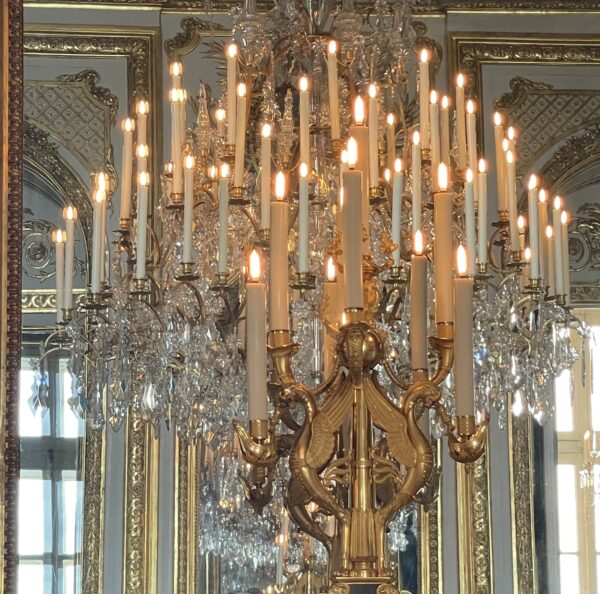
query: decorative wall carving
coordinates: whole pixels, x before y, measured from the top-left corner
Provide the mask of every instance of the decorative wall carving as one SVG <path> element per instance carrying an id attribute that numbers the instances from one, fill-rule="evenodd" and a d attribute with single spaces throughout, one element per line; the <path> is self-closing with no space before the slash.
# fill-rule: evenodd
<path id="1" fill-rule="evenodd" d="M 493 593 L 492 546 L 490 527 L 490 504 L 488 474 L 488 455 L 485 451 L 483 456 L 473 464 L 472 478 L 473 482 L 472 497 L 472 510 L 471 519 L 473 539 L 473 565 L 475 584 L 475 594 L 489 594 Z"/>
<path id="2" fill-rule="evenodd" d="M 111 129 L 115 124 L 118 107 L 118 99 L 109 90 L 99 86 L 100 75 L 95 70 L 85 70 L 73 75 L 63 75 L 52 81 L 31 80 L 25 81 L 24 94 L 24 110 L 26 119 L 48 133 L 67 148 L 82 164 L 89 171 L 104 169 L 116 180 L 110 138 Z"/>
<path id="3" fill-rule="evenodd" d="M 78 222 L 81 227 L 86 243 L 90 243 L 92 220 L 92 209 L 86 190 L 78 178 L 61 156 L 57 144 L 53 142 L 49 134 L 28 122 L 23 123 L 23 157 L 27 167 L 36 172 L 55 189 L 66 205 L 71 204 L 77 208 L 78 214 Z"/>
<path id="4" fill-rule="evenodd" d="M 23 314 L 31 314 L 56 313 L 56 293 L 55 289 L 23 289 L 21 296 L 21 306 Z M 84 302 L 85 289 L 75 289 L 74 292 L 77 303 Z"/>
<path id="5" fill-rule="evenodd" d="M 194 50 L 202 41 L 203 37 L 216 36 L 226 36 L 231 32 L 221 25 L 217 23 L 210 22 L 197 17 L 187 17 L 181 20 L 180 28 L 183 30 L 174 37 L 165 41 L 164 48 L 170 62 L 171 61 L 178 59 Z"/>
<path id="6" fill-rule="evenodd" d="M 496 102 L 495 106 L 506 113 L 509 119 L 521 132 L 517 142 L 517 148 L 519 152 L 519 169 L 521 173 L 528 170 L 546 151 L 586 127 L 600 123 L 600 91 L 591 91 L 567 89 L 556 89 L 551 85 L 516 76 L 510 82 L 512 92 L 503 96 Z"/>

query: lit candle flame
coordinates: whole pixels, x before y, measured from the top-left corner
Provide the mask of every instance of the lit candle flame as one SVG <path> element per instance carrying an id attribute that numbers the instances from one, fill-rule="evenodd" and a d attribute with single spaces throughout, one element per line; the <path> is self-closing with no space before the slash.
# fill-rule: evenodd
<path id="1" fill-rule="evenodd" d="M 308 90 L 308 78 L 305 76 L 301 76 L 299 80 L 299 90 L 304 92 Z"/>
<path id="2" fill-rule="evenodd" d="M 340 159 L 342 163 L 347 165 L 348 163 L 348 151 L 345 149 L 344 148 L 341 152 Z"/>
<path id="3" fill-rule="evenodd" d="M 350 137 L 348 140 L 347 149 L 347 155 L 348 163 L 349 167 L 354 168 L 358 160 L 358 143 L 354 137 Z"/>
<path id="4" fill-rule="evenodd" d="M 237 93 L 238 97 L 245 97 L 246 95 L 246 87 L 245 83 L 239 83 L 237 87 Z"/>
<path id="5" fill-rule="evenodd" d="M 402 166 L 403 164 L 401 159 L 400 158 L 396 158 L 394 162 L 394 170 L 396 173 L 400 173 L 402 170 Z"/>
<path id="6" fill-rule="evenodd" d="M 524 216 L 523 215 L 519 215 L 517 219 L 517 226 L 519 230 L 520 233 L 524 233 L 526 225 L 526 221 Z"/>
<path id="7" fill-rule="evenodd" d="M 188 170 L 192 170 L 195 166 L 195 159 L 193 155 L 187 155 L 185 156 L 184 163 L 184 167 Z"/>
<path id="8" fill-rule="evenodd" d="M 148 101 L 144 100 L 141 100 L 137 102 L 136 107 L 136 113 L 139 115 L 146 115 L 149 111 L 149 105 Z"/>
<path id="9" fill-rule="evenodd" d="M 565 209 L 561 214 L 561 224 L 565 225 L 568 221 L 568 213 Z"/>
<path id="10" fill-rule="evenodd" d="M 441 100 L 441 105 L 442 109 L 448 109 L 449 107 L 449 100 L 448 96 L 444 95 Z"/>
<path id="11" fill-rule="evenodd" d="M 208 167 L 208 177 L 213 180 L 217 178 L 218 174 L 218 168 L 213 164 Z"/>
<path id="12" fill-rule="evenodd" d="M 552 238 L 554 233 L 553 231 L 553 227 L 549 225 L 546 228 L 546 237 L 550 239 Z"/>
<path id="13" fill-rule="evenodd" d="M 467 107 L 466 105 L 467 113 L 472 114 L 475 112 L 475 104 L 473 100 L 469 99 L 467 102 Z"/>
<path id="14" fill-rule="evenodd" d="M 332 282 L 336 281 L 336 269 L 334 261 L 332 256 L 330 256 L 327 261 L 327 272 L 326 270 L 327 281 Z"/>
<path id="15" fill-rule="evenodd" d="M 133 132 L 135 129 L 135 121 L 131 118 L 128 117 L 123 120 L 122 125 L 122 130 L 125 132 Z"/>
<path id="16" fill-rule="evenodd" d="M 515 128 L 512 126 L 510 126 L 507 131 L 507 136 L 509 140 L 513 140 L 515 139 L 517 134 L 516 132 L 516 128 Z"/>
<path id="17" fill-rule="evenodd" d="M 499 112 L 495 112 L 494 115 L 494 124 L 497 126 L 501 126 L 502 124 L 502 114 Z"/>
<path id="18" fill-rule="evenodd" d="M 509 147 L 509 143 L 508 139 L 504 138 L 502 141 L 502 149 L 505 153 L 508 151 Z"/>
<path id="19" fill-rule="evenodd" d="M 384 171 L 384 177 L 385 181 L 389 183 L 391 180 L 391 172 L 389 168 L 385 168 Z"/>
<path id="20" fill-rule="evenodd" d="M 559 196 L 555 196 L 554 201 L 554 209 L 557 210 L 561 209 L 562 205 L 562 198 Z"/>
<path id="21" fill-rule="evenodd" d="M 234 43 L 230 43 L 227 47 L 227 53 L 228 57 L 233 58 L 237 56 L 237 45 Z"/>
<path id="22" fill-rule="evenodd" d="M 215 113 L 216 120 L 220 122 L 221 122 L 225 121 L 226 117 L 226 113 L 225 109 L 221 108 L 218 108 Z"/>
<path id="23" fill-rule="evenodd" d="M 268 123 L 264 123 L 261 130 L 262 137 L 266 138 L 270 137 L 272 132 L 272 128 L 270 124 Z"/>
<path id="24" fill-rule="evenodd" d="M 149 178 L 149 173 L 145 171 L 143 171 L 138 174 L 138 184 L 139 186 L 143 186 L 145 187 L 149 185 L 150 177 Z"/>
<path id="25" fill-rule="evenodd" d="M 417 230 L 414 235 L 413 248 L 414 254 L 419 256 L 423 254 L 424 247 L 423 243 L 423 235 L 421 231 Z"/>
<path id="26" fill-rule="evenodd" d="M 333 39 L 329 41 L 328 48 L 328 52 L 331 54 L 335 54 L 337 51 L 337 44 L 336 40 Z"/>
<path id="27" fill-rule="evenodd" d="M 412 141 L 413 139 L 413 145 L 419 145 L 420 143 L 420 135 L 419 131 L 415 131 L 413 134 Z"/>
<path id="28" fill-rule="evenodd" d="M 302 162 L 300 165 L 299 170 L 299 174 L 301 178 L 306 178 L 308 175 L 308 166 L 306 163 Z"/>
<path id="29" fill-rule="evenodd" d="M 542 188 L 539 192 L 538 197 L 540 203 L 546 203 L 547 199 L 547 194 L 546 190 Z"/>
<path id="30" fill-rule="evenodd" d="M 512 151 L 508 150 L 506 153 L 506 157 L 507 163 L 512 164 L 514 160 L 514 157 Z"/>
<path id="31" fill-rule="evenodd" d="M 524 257 L 527 262 L 529 262 L 531 259 L 531 249 L 530 247 L 526 247 L 524 251 Z"/>
<path id="32" fill-rule="evenodd" d="M 429 53 L 427 49 L 425 48 L 423 48 L 420 53 L 420 59 L 423 64 L 429 60 Z"/>
<path id="33" fill-rule="evenodd" d="M 480 159 L 478 163 L 478 167 L 479 173 L 485 173 L 487 169 L 487 164 L 485 160 L 486 159 Z"/>
<path id="34" fill-rule="evenodd" d="M 394 126 L 395 124 L 395 115 L 392 113 L 388 113 L 386 120 L 388 126 Z"/>
<path id="35" fill-rule="evenodd" d="M 441 162 L 438 167 L 438 184 L 440 191 L 445 192 L 448 188 L 448 168 L 445 163 Z"/>
<path id="36" fill-rule="evenodd" d="M 145 144 L 138 144 L 136 147 L 136 156 L 139 158 L 147 158 L 149 155 L 149 146 Z"/>
<path id="37" fill-rule="evenodd" d="M 432 90 L 430 94 L 430 103 L 433 104 L 437 104 L 438 99 L 438 95 L 437 91 L 433 90 Z"/>
<path id="38" fill-rule="evenodd" d="M 466 171 L 466 182 L 469 183 L 473 183 L 474 177 L 474 175 L 472 169 L 468 168 Z"/>
<path id="39" fill-rule="evenodd" d="M 183 72 L 183 67 L 181 63 L 177 61 L 170 64 L 170 72 L 171 76 L 181 76 Z"/>
<path id="40" fill-rule="evenodd" d="M 260 280 L 261 270 L 261 264 L 260 257 L 256 249 L 253 249 L 250 255 L 249 260 L 249 277 L 252 282 L 257 282 Z"/>
<path id="41" fill-rule="evenodd" d="M 63 209 L 63 218 L 66 220 L 76 220 L 77 216 L 77 211 L 75 207 L 71 206 L 68 206 Z"/>
<path id="42" fill-rule="evenodd" d="M 347 317 L 346 312 L 342 312 L 341 320 L 342 326 L 345 326 L 347 323 Z"/>
<path id="43" fill-rule="evenodd" d="M 462 88 L 464 87 L 465 82 L 465 78 L 464 74 L 460 73 L 457 76 L 457 87 Z"/>
<path id="44" fill-rule="evenodd" d="M 283 200 L 285 196 L 286 188 L 286 181 L 284 173 L 280 171 L 276 173 L 275 184 L 275 194 L 277 200 Z"/>
<path id="45" fill-rule="evenodd" d="M 369 97 L 374 98 L 377 96 L 377 87 L 375 84 L 371 83 L 369 86 L 368 91 Z"/>
<path id="46" fill-rule="evenodd" d="M 535 175 L 531 175 L 529 179 L 528 185 L 528 189 L 531 190 L 536 188 L 537 186 L 538 181 L 536 176 Z"/>
<path id="47" fill-rule="evenodd" d="M 457 271 L 460 276 L 465 276 L 467 272 L 467 253 L 465 247 L 461 244 L 457 247 L 456 257 L 457 267 Z"/>
<path id="48" fill-rule="evenodd" d="M 61 229 L 59 229 L 52 232 L 52 239 L 54 243 L 63 243 L 65 240 L 65 235 Z"/>
<path id="49" fill-rule="evenodd" d="M 361 96 L 357 96 L 354 105 L 354 120 L 357 125 L 363 125 L 365 118 L 365 108 L 364 101 Z"/>
<path id="50" fill-rule="evenodd" d="M 223 180 L 224 179 L 228 178 L 230 174 L 230 168 L 228 164 L 229 163 L 222 163 L 220 167 L 220 176 Z"/>

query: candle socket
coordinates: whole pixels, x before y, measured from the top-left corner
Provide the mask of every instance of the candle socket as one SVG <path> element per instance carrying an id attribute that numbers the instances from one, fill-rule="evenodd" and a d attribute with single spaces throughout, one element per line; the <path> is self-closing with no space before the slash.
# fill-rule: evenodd
<path id="1" fill-rule="evenodd" d="M 308 272 L 298 272 L 295 276 L 294 281 L 290 284 L 291 288 L 298 290 L 310 290 L 315 288 L 316 284 L 316 280 L 315 275 Z"/>
<path id="2" fill-rule="evenodd" d="M 459 438 L 467 439 L 473 436 L 477 432 L 477 427 L 474 415 L 463 415 L 461 416 L 457 416 L 456 421 L 456 427 Z"/>
<path id="3" fill-rule="evenodd" d="M 433 349 L 437 352 L 438 358 L 437 368 L 433 377 L 430 381 L 438 386 L 446 380 L 452 369 L 454 358 L 454 322 L 438 322 L 436 326 L 436 336 L 429 337 L 429 343 Z"/>
<path id="4" fill-rule="evenodd" d="M 507 210 L 499 210 L 498 212 L 499 222 L 505 223 L 504 222 L 508 223 L 508 220 L 509 214 Z"/>
<path id="5" fill-rule="evenodd" d="M 258 419 L 254 419 L 249 421 L 250 434 L 252 438 L 260 442 L 267 440 L 268 434 L 269 424 L 268 420 Z"/>
<path id="6" fill-rule="evenodd" d="M 63 313 L 63 322 L 65 325 L 72 321 L 73 317 L 73 308 L 64 308 L 62 309 Z"/>
<path id="7" fill-rule="evenodd" d="M 540 295 L 544 292 L 544 288 L 540 278 L 534 278 L 530 279 L 530 283 L 524 288 L 524 292 L 528 294 L 536 295 Z"/>
<path id="8" fill-rule="evenodd" d="M 343 147 L 343 143 L 341 139 L 333 139 L 331 142 L 331 154 L 335 156 L 339 155 Z"/>
<path id="9" fill-rule="evenodd" d="M 369 188 L 369 200 L 371 204 L 379 204 L 386 200 L 386 195 L 384 187 L 380 185 L 376 185 L 378 186 L 373 186 Z"/>
<path id="10" fill-rule="evenodd" d="M 133 280 L 133 286 L 130 292 L 132 295 L 143 296 L 148 295 L 150 292 L 149 286 L 149 282 L 147 278 L 137 278 Z"/>
<path id="11" fill-rule="evenodd" d="M 556 302 L 559 306 L 564 307 L 566 306 L 566 295 L 564 294 L 560 294 L 562 295 L 556 295 Z"/>
<path id="12" fill-rule="evenodd" d="M 102 293 L 88 293 L 86 300 L 83 307 L 88 310 L 94 310 L 98 311 L 107 308 L 108 306 L 104 297 Z"/>
<path id="13" fill-rule="evenodd" d="M 176 280 L 185 282 L 197 280 L 200 278 L 198 274 L 194 272 L 194 266 L 192 262 L 183 262 L 181 265 L 181 272 L 176 276 Z"/>
<path id="14" fill-rule="evenodd" d="M 345 312 L 347 321 L 346 326 L 351 324 L 363 322 L 364 318 L 364 308 L 345 308 L 344 312 Z"/>
<path id="15" fill-rule="evenodd" d="M 488 264 L 486 263 L 478 263 L 477 268 L 478 266 L 478 271 L 476 277 L 476 279 L 481 280 L 488 278 L 489 278 L 488 271 Z"/>
<path id="16" fill-rule="evenodd" d="M 223 155 L 223 158 L 228 164 L 232 165 L 234 164 L 235 156 L 235 145 L 233 144 L 225 144 Z"/>
<path id="17" fill-rule="evenodd" d="M 268 351 L 274 366 L 277 380 L 283 386 L 294 385 L 296 382 L 291 366 L 291 360 L 293 356 L 299 350 L 299 346 L 291 342 L 291 335 L 289 330 L 273 330 L 269 332 L 269 342 Z"/>
<path id="18" fill-rule="evenodd" d="M 412 379 L 413 383 L 422 382 L 428 381 L 429 377 L 428 375 L 428 371 L 429 370 L 420 368 L 418 369 L 413 369 L 412 372 Z"/>
<path id="19" fill-rule="evenodd" d="M 263 250 L 268 250 L 270 246 L 270 228 L 259 229 L 258 233 L 259 241 L 260 245 Z"/>
<path id="20" fill-rule="evenodd" d="M 216 278 L 212 285 L 211 284 L 210 289 L 216 292 L 222 291 L 230 286 L 231 282 L 230 276 L 228 272 L 223 273 L 217 273 Z"/>
<path id="21" fill-rule="evenodd" d="M 398 286 L 406 282 L 407 276 L 405 268 L 401 266 L 392 266 L 390 269 L 390 275 L 383 281 L 387 284 Z"/>
<path id="22" fill-rule="evenodd" d="M 169 209 L 183 209 L 184 199 L 184 193 L 178 193 L 172 192 L 169 197 L 169 203 L 167 207 Z"/>
<path id="23" fill-rule="evenodd" d="M 129 234 L 131 226 L 131 219 L 129 218 L 120 218 L 118 232 L 122 234 L 122 235 Z"/>
<path id="24" fill-rule="evenodd" d="M 230 196 L 229 203 L 233 205 L 246 205 L 251 202 L 245 197 L 245 186 L 233 186 L 230 191 Z"/>
<path id="25" fill-rule="evenodd" d="M 422 163 L 425 165 L 430 165 L 431 163 L 431 149 L 425 148 L 423 148 L 421 153 L 422 157 Z"/>

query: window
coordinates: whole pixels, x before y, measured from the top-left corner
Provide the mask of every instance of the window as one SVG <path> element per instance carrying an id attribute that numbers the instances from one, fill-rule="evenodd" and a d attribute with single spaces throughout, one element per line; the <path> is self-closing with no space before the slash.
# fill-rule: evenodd
<path id="1" fill-rule="evenodd" d="M 67 366 L 67 352 L 53 352 L 46 361 L 48 376 L 48 406 L 44 412 L 40 406 L 34 410 L 31 397 L 35 376 L 30 359 L 37 356 L 37 338 L 29 343 L 25 340 L 21 363 L 19 414 L 19 428 L 21 444 L 21 468 L 19 482 L 19 536 L 18 549 L 19 555 L 18 594 L 76 594 L 80 591 L 79 584 L 81 541 L 80 536 L 83 490 L 78 461 L 85 426 L 69 406 L 71 384 Z"/>
<path id="2" fill-rule="evenodd" d="M 555 425 L 558 437 L 558 456 L 557 481 L 560 588 L 560 594 L 600 594 L 600 491 L 597 479 L 595 489 L 584 489 L 580 482 L 580 473 L 584 467 L 585 458 L 590 456 L 584 455 L 584 436 L 587 431 L 600 431 L 600 387 L 600 368 L 600 310 L 582 310 L 575 314 L 591 328 L 595 340 L 589 342 L 589 353 L 584 364 L 580 359 L 571 371 L 565 371 L 555 380 Z M 595 477 L 600 477 L 600 465 L 593 465 Z M 587 365 L 587 372 L 582 375 L 582 364 Z M 577 345 L 581 353 L 581 344 Z"/>

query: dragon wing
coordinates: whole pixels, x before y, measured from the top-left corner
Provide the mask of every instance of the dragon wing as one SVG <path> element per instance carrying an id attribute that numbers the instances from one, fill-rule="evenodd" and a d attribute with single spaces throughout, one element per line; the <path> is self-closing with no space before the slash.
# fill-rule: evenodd
<path id="1" fill-rule="evenodd" d="M 417 451 L 408 437 L 407 422 L 404 416 L 377 388 L 372 382 L 365 382 L 364 386 L 367 405 L 372 415 L 374 423 L 386 432 L 389 451 L 393 458 L 399 463 L 407 467 L 411 468 L 416 465 L 417 457 Z"/>
<path id="2" fill-rule="evenodd" d="M 323 467 L 331 457 L 333 453 L 335 445 L 335 433 L 342 423 L 347 414 L 352 402 L 352 386 L 350 381 L 346 380 L 345 384 L 340 394 L 332 397 L 327 400 L 323 407 L 315 417 L 312 424 L 312 432 L 310 441 L 307 449 L 306 460 L 307 464 L 312 468 L 318 469 Z"/>

